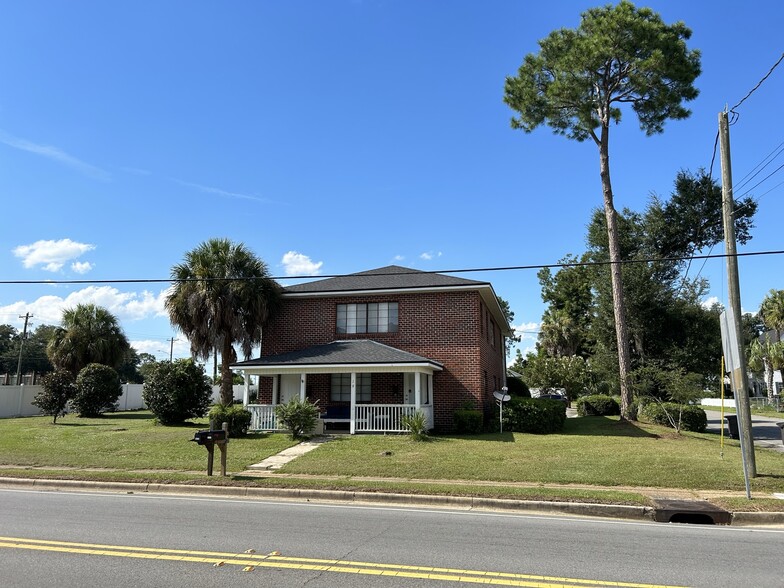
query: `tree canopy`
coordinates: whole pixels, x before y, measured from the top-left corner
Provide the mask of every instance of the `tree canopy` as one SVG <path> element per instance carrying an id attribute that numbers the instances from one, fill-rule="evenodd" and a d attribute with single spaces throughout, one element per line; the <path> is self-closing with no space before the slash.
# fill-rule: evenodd
<path id="1" fill-rule="evenodd" d="M 193 356 L 205 361 L 215 348 L 221 351 L 221 399 L 224 406 L 233 402 L 231 364 L 237 358 L 232 344 L 239 343 L 245 358 L 249 358 L 253 348 L 261 342 L 262 328 L 279 303 L 280 287 L 270 276 L 267 265 L 243 244 L 217 238 L 204 242 L 185 254 L 184 261 L 171 269 L 171 276 L 175 284 L 164 302 L 171 321 L 189 340 Z"/>
<path id="2" fill-rule="evenodd" d="M 623 105 L 628 105 L 637 116 L 641 129 L 648 135 L 662 132 L 666 120 L 687 118 L 691 112 L 682 103 L 696 98 L 698 91 L 692 84 L 700 73 L 700 56 L 698 51 L 688 49 L 685 42 L 692 33 L 682 22 L 666 25 L 658 14 L 647 8 L 637 8 L 630 2 L 623 0 L 618 4 L 591 9 L 583 13 L 578 28 L 557 30 L 539 42 L 540 52 L 526 55 L 516 77 L 506 77 L 504 101 L 519 115 L 512 118 L 512 127 L 530 132 L 542 125 L 550 126 L 554 132 L 578 141 L 592 139 L 599 151 L 601 183 L 611 264 L 610 268 L 622 414 L 631 419 L 632 392 L 629 378 L 630 354 L 622 278 L 620 264 L 622 260 L 609 164 L 609 131 L 612 123 L 620 123 Z"/>

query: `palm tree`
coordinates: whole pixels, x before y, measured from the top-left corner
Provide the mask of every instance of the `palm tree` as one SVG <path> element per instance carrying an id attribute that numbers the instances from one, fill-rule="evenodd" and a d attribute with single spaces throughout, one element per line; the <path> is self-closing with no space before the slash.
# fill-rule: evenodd
<path id="1" fill-rule="evenodd" d="M 782 342 L 784 339 L 784 290 L 771 289 L 768 295 L 763 300 L 760 308 L 759 315 L 763 322 L 766 328 L 776 332 L 776 335 L 771 340 L 780 342 L 772 344 L 777 347 L 777 352 L 771 355 L 777 359 L 781 353 L 780 349 L 784 344 Z M 784 361 L 777 361 L 777 367 L 772 368 L 780 370 L 779 371 L 784 382 Z"/>
<path id="2" fill-rule="evenodd" d="M 221 403 L 227 406 L 233 402 L 231 363 L 237 359 L 233 344 L 239 343 L 246 359 L 250 357 L 253 347 L 261 342 L 262 328 L 279 303 L 281 287 L 269 276 L 267 265 L 241 243 L 236 244 L 227 239 L 216 238 L 202 243 L 194 249 L 186 253 L 183 262 L 172 267 L 171 274 L 174 284 L 164 303 L 171 321 L 190 341 L 192 356 L 205 362 L 213 349 L 221 349 Z"/>
<path id="3" fill-rule="evenodd" d="M 773 369 L 771 353 L 771 343 L 766 341 L 764 342 L 757 338 L 752 341 L 748 350 L 748 367 L 752 372 L 765 374 L 764 375 L 768 399 L 773 402 L 774 391 L 773 380 Z"/>
<path id="4" fill-rule="evenodd" d="M 118 319 L 106 308 L 92 304 L 79 304 L 74 308 L 64 310 L 60 327 L 56 329 L 46 348 L 47 355 L 55 369 L 64 369 L 76 376 L 82 368 L 91 363 L 97 363 L 117 368 L 124 362 L 130 349 L 129 343 L 119 324 Z"/>

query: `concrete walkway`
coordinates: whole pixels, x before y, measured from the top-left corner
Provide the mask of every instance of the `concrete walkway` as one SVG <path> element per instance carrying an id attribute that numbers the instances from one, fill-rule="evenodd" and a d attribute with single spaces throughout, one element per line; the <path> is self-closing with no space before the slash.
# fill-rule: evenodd
<path id="1" fill-rule="evenodd" d="M 279 453 L 269 457 L 258 463 L 248 466 L 249 472 L 268 471 L 278 470 L 286 464 L 300 456 L 305 454 L 315 449 L 324 443 L 331 440 L 331 437 L 325 436 L 318 436 L 302 442 Z"/>

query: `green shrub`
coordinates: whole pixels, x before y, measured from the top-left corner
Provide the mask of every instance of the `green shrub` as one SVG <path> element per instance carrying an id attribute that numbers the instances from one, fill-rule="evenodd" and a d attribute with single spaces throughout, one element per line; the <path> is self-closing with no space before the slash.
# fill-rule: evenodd
<path id="1" fill-rule="evenodd" d="M 427 419 L 425 415 L 420 409 L 415 412 L 416 413 L 404 415 L 401 420 L 401 424 L 409 433 L 412 439 L 418 441 L 422 441 L 428 438 L 428 434 Z"/>
<path id="2" fill-rule="evenodd" d="M 311 432 L 314 428 L 319 417 L 319 412 L 318 407 L 307 399 L 301 401 L 298 397 L 294 397 L 288 403 L 275 406 L 275 412 L 280 425 L 289 430 L 293 439 L 300 439 Z"/>
<path id="3" fill-rule="evenodd" d="M 513 397 L 504 406 L 503 418 L 505 431 L 509 431 L 540 434 L 556 433 L 562 429 L 566 419 L 566 404 L 558 400 L 548 399 L 534 399 L 518 397 Z"/>
<path id="4" fill-rule="evenodd" d="M 513 396 L 517 396 L 530 398 L 531 396 L 529 388 L 523 380 L 519 378 L 515 377 L 507 377 L 506 383 L 509 395 Z"/>
<path id="5" fill-rule="evenodd" d="M 76 379 L 76 393 L 72 401 L 72 407 L 80 417 L 98 417 L 104 412 L 117 410 L 117 402 L 122 394 L 122 387 L 117 372 L 111 367 L 95 363 L 91 363 L 84 367 L 79 373 Z"/>
<path id="6" fill-rule="evenodd" d="M 161 423 L 166 425 L 185 422 L 189 419 L 203 417 L 208 411 L 211 401 L 212 391 L 203 367 L 197 364 L 192 359 L 178 359 L 173 362 L 169 361 L 156 362 L 149 370 L 143 388 L 142 396 L 146 405 Z"/>
<path id="7" fill-rule="evenodd" d="M 683 430 L 697 432 L 704 432 L 707 428 L 707 417 L 705 412 L 701 407 L 692 405 L 682 405 L 670 402 L 649 402 L 640 407 L 639 418 L 645 422 L 674 428 L 678 431 Z"/>
<path id="8" fill-rule="evenodd" d="M 67 412 L 67 404 L 74 396 L 76 392 L 75 380 L 72 374 L 66 370 L 59 370 L 45 375 L 42 382 L 43 390 L 37 394 L 32 402 L 32 404 L 40 408 L 43 414 L 53 416 L 53 423 L 56 423 L 58 416 L 64 416 Z"/>
<path id="9" fill-rule="evenodd" d="M 577 411 L 579 416 L 599 416 L 620 415 L 620 408 L 619 404 L 613 397 L 606 395 L 591 395 L 578 398 L 576 405 Z"/>
<path id="10" fill-rule="evenodd" d="M 219 404 L 212 407 L 208 415 L 209 421 L 214 422 L 214 426 L 219 429 L 222 428 L 222 423 L 228 423 L 228 432 L 230 437 L 240 437 L 246 435 L 252 418 L 252 414 L 241 406 L 237 405 L 232 405 L 226 406 Z"/>
<path id="11" fill-rule="evenodd" d="M 480 410 L 472 409 L 459 409 L 454 412 L 453 421 L 455 433 L 466 434 L 477 434 L 483 432 L 483 415 Z"/>

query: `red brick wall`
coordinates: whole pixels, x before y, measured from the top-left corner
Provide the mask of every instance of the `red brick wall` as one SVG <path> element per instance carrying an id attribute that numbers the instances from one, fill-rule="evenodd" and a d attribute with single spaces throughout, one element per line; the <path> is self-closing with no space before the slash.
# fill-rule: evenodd
<path id="1" fill-rule="evenodd" d="M 433 374 L 433 393 L 436 429 L 443 431 L 451 430 L 454 411 L 468 402 L 490 414 L 494 406 L 492 394 L 494 378 L 500 383 L 503 375 L 503 348 L 498 340 L 494 346 L 487 340 L 489 328 L 480 321 L 487 321 L 487 311 L 477 291 L 448 292 L 346 297 L 306 297 L 284 298 L 282 307 L 265 329 L 261 355 L 275 355 L 337 340 L 369 339 L 437 361 L 444 366 L 444 370 Z M 397 333 L 336 334 L 336 308 L 339 303 L 398 302 L 399 324 Z M 402 401 L 402 380 L 396 387 L 392 380 L 397 374 L 373 374 L 373 403 L 397 403 Z M 329 377 L 325 376 L 326 386 L 323 390 L 314 383 L 312 392 L 322 407 L 329 398 Z M 260 388 L 260 402 L 266 401 L 265 379 L 268 387 L 270 379 L 263 377 Z M 489 382 L 486 391 L 483 383 L 483 373 L 486 369 Z M 496 324 L 494 331 L 496 339 L 500 339 L 499 328 Z M 308 386 L 319 376 L 308 376 Z"/>

